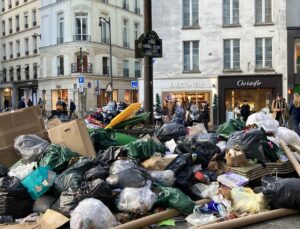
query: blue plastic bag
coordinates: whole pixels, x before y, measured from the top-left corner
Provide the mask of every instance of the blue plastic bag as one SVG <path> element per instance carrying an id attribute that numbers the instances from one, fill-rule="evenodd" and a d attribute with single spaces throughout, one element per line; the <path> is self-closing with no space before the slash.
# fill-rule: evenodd
<path id="1" fill-rule="evenodd" d="M 56 172 L 51 171 L 49 167 L 39 167 L 21 181 L 22 185 L 26 188 L 31 197 L 35 200 L 40 197 L 50 189 L 54 182 L 56 176 Z"/>

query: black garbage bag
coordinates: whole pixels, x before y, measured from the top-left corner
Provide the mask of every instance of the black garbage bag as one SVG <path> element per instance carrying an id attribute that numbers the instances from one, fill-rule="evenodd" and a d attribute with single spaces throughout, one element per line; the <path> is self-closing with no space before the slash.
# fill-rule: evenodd
<path id="1" fill-rule="evenodd" d="M 144 186 L 145 186 L 146 180 L 146 179 L 142 172 L 139 170 L 135 168 L 129 168 L 119 173 L 111 175 L 106 179 L 107 183 L 113 187 L 114 188 L 123 188 L 127 187 L 140 188 Z"/>
<path id="2" fill-rule="evenodd" d="M 191 166 L 186 166 L 182 168 L 176 175 L 175 187 L 176 187 L 181 190 L 185 193 L 188 194 L 187 192 L 193 184 L 193 180 L 194 174 Z"/>
<path id="3" fill-rule="evenodd" d="M 97 163 L 103 162 L 109 165 L 111 165 L 116 159 L 117 161 L 117 157 L 121 156 L 126 153 L 121 149 L 123 148 L 112 146 L 105 150 L 102 150 L 98 151 L 96 159 L 99 162 Z"/>
<path id="4" fill-rule="evenodd" d="M 192 166 L 193 162 L 192 158 L 192 154 L 181 154 L 183 155 L 178 155 L 175 160 L 173 160 L 171 164 L 165 169 L 168 170 L 172 170 L 177 175 L 184 167 L 188 165 L 188 166 Z"/>
<path id="5" fill-rule="evenodd" d="M 89 129 L 89 134 L 93 144 L 96 151 L 97 152 L 101 150 L 105 150 L 112 146 L 117 146 L 118 144 L 116 141 L 111 138 L 111 136 L 110 132 L 105 129 L 100 128 L 98 129 Z"/>
<path id="6" fill-rule="evenodd" d="M 105 180 L 109 175 L 109 170 L 108 166 L 106 166 L 101 164 L 97 166 L 91 169 L 90 169 L 85 173 L 84 178 L 84 179 L 88 181 L 98 179 L 98 178 L 103 179 Z"/>
<path id="7" fill-rule="evenodd" d="M 72 158 L 75 158 L 80 156 L 79 154 L 72 151 L 68 148 L 60 145 L 52 144 L 51 144 L 46 149 L 38 163 L 40 167 L 43 167 L 48 166 L 54 171 L 58 173 L 64 171 L 67 167 L 69 163 Z"/>
<path id="8" fill-rule="evenodd" d="M 191 143 L 200 142 L 209 142 L 213 144 L 217 144 L 218 140 L 218 134 L 216 133 L 202 133 L 193 135 L 189 138 L 189 140 Z"/>
<path id="9" fill-rule="evenodd" d="M 289 208 L 300 209 L 300 179 L 298 178 L 285 178 L 287 179 L 282 179 L 270 184 L 265 187 L 263 187 L 263 193 L 271 206 L 273 209 L 282 208 Z"/>
<path id="10" fill-rule="evenodd" d="M 188 153 L 192 154 L 194 152 L 191 149 L 190 145 L 186 143 L 181 143 L 177 144 L 176 148 L 175 146 L 174 154 L 184 154 Z"/>
<path id="11" fill-rule="evenodd" d="M 0 164 L 0 177 L 4 177 L 7 176 L 8 171 L 9 172 L 8 168 Z"/>
<path id="12" fill-rule="evenodd" d="M 19 180 L 15 177 L 2 177 L 4 178 L 0 178 L 0 215 L 10 215 L 14 217 L 15 218 L 22 218 L 28 215 L 32 212 L 33 202 L 32 198 L 30 196 Z"/>
<path id="13" fill-rule="evenodd" d="M 176 140 L 181 136 L 185 136 L 187 133 L 185 126 L 181 124 L 175 123 L 166 123 L 158 130 L 157 135 L 157 136 L 160 141 L 168 141 L 173 139 Z"/>
<path id="14" fill-rule="evenodd" d="M 72 165 L 66 170 L 57 177 L 54 183 L 54 186 L 57 191 L 61 192 L 69 190 L 75 191 L 80 187 L 82 180 L 83 182 L 84 175 L 88 170 L 96 166 L 96 163 L 94 159 L 89 157 L 82 157 L 76 162 Z"/>
<path id="15" fill-rule="evenodd" d="M 221 153 L 221 152 L 220 148 L 217 146 L 209 142 L 194 142 L 196 143 L 192 144 L 192 148 L 193 152 L 197 154 L 197 158 L 195 162 L 197 164 L 201 164 L 203 168 L 206 168 L 213 157 L 217 154 L 217 159 L 220 159 L 225 156 Z"/>

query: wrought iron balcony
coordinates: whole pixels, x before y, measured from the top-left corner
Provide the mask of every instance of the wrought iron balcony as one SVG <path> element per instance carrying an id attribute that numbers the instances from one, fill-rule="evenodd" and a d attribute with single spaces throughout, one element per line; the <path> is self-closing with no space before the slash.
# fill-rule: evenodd
<path id="1" fill-rule="evenodd" d="M 58 66 L 58 70 L 57 68 L 58 72 L 57 73 L 59 77 L 59 75 L 64 75 L 64 67 L 62 67 Z"/>
<path id="2" fill-rule="evenodd" d="M 141 70 L 135 70 L 135 78 L 140 78 L 141 76 Z"/>
<path id="3" fill-rule="evenodd" d="M 91 41 L 91 36 L 89 35 L 73 35 L 73 41 Z"/>
<path id="4" fill-rule="evenodd" d="M 125 78 L 129 78 L 129 69 L 127 68 L 123 68 L 123 77 Z"/>
<path id="5" fill-rule="evenodd" d="M 93 67 L 92 63 L 86 64 L 81 64 L 83 65 L 76 63 L 72 63 L 71 66 L 71 73 L 88 73 L 92 74 L 93 72 Z"/>

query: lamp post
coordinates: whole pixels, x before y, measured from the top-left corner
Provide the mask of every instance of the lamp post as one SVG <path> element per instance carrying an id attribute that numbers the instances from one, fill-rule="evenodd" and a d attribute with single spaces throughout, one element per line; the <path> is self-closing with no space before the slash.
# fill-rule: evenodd
<path id="1" fill-rule="evenodd" d="M 83 71 L 83 58 L 82 51 L 82 47 L 80 47 L 79 58 L 80 58 L 79 62 L 80 60 L 80 72 L 82 75 Z M 84 110 L 83 103 L 83 92 L 79 92 L 80 93 L 80 97 L 81 113 L 82 118 L 83 116 L 83 108 Z"/>
<path id="2" fill-rule="evenodd" d="M 41 34 L 34 33 L 32 36 L 34 38 L 35 38 L 39 37 L 41 40 Z"/>
<path id="3" fill-rule="evenodd" d="M 110 57 L 110 67 L 109 71 L 110 79 L 110 84 L 112 91 L 110 93 L 110 101 L 113 101 L 113 87 L 112 70 L 112 51 L 111 34 L 111 22 L 110 17 L 107 19 L 103 17 L 100 17 L 99 20 L 99 26 L 102 27 L 102 21 L 106 22 L 109 26 L 109 46 L 110 52 L 109 50 L 110 54 L 109 53 Z"/>

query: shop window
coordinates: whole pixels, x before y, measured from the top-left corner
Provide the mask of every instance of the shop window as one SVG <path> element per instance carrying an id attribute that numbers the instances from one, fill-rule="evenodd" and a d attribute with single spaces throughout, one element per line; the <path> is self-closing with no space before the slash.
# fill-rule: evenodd
<path id="1" fill-rule="evenodd" d="M 199 26 L 199 0 L 182 0 L 183 6 L 183 27 L 195 27 Z"/>
<path id="2" fill-rule="evenodd" d="M 232 39 L 230 40 L 224 40 L 224 70 L 239 70 L 240 68 L 240 40 L 238 39 Z"/>
<path id="3" fill-rule="evenodd" d="M 300 74 L 300 39 L 295 39 L 294 43 L 295 45 L 295 51 L 294 49 L 295 53 L 294 58 L 295 58 L 294 63 L 295 61 L 295 73 Z"/>
<path id="4" fill-rule="evenodd" d="M 256 69 L 272 69 L 272 38 L 257 38 L 256 41 Z"/>
<path id="5" fill-rule="evenodd" d="M 199 71 L 199 41 L 186 41 L 188 42 L 183 42 L 184 50 L 184 64 L 183 68 L 184 72 L 195 71 Z"/>
<path id="6" fill-rule="evenodd" d="M 67 104 L 69 104 L 68 101 L 69 101 L 68 94 L 68 89 L 61 89 L 57 90 L 52 90 L 51 93 L 51 102 L 52 110 L 56 110 L 56 104 L 58 100 L 58 97 L 60 97 L 62 101 L 63 101 Z"/>
<path id="7" fill-rule="evenodd" d="M 258 24 L 272 23 L 272 0 L 255 0 L 255 23 Z"/>
<path id="8" fill-rule="evenodd" d="M 226 25 L 238 25 L 239 23 L 239 0 L 223 0 L 223 24 Z"/>

